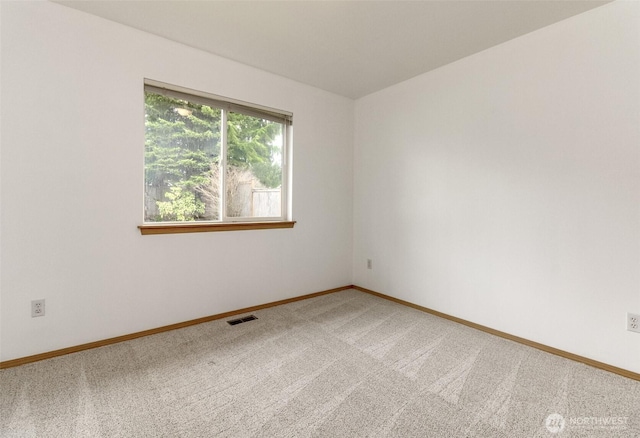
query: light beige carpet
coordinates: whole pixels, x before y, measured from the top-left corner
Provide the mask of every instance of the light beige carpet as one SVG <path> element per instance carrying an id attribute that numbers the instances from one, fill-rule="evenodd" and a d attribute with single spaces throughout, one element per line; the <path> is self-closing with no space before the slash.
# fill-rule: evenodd
<path id="1" fill-rule="evenodd" d="M 232 326 L 221 320 L 6 370 L 0 371 L 0 437 L 369 437 L 640 437 L 640 383 L 529 348 L 358 291 L 350 290 L 255 312 L 258 320 Z"/>

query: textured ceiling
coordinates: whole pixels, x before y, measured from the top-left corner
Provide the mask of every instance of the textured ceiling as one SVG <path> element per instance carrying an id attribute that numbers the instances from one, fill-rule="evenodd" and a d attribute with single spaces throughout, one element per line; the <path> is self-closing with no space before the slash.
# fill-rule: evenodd
<path id="1" fill-rule="evenodd" d="M 601 5 L 608 1 L 565 0 L 545 1 L 485 1 L 481 0 L 463 1 L 450 0 L 436 1 L 195 1 L 189 0 L 155 1 L 69 1 L 57 0 L 55 2 L 145 31 L 283 76 L 351 98 L 358 98 L 540 28 Z"/>

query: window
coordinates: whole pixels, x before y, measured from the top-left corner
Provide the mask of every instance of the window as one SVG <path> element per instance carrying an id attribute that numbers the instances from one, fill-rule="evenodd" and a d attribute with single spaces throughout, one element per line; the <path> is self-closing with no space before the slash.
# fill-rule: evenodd
<path id="1" fill-rule="evenodd" d="M 287 169 L 288 147 L 290 143 L 292 114 L 150 81 L 145 81 L 145 92 L 144 223 L 151 224 L 219 223 L 287 221 L 288 174 Z"/>

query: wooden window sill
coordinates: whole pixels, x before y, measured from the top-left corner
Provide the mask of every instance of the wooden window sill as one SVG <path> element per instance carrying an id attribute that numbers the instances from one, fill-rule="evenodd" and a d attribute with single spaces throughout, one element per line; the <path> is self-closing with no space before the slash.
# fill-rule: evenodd
<path id="1" fill-rule="evenodd" d="M 192 222 L 186 223 L 172 223 L 150 224 L 144 224 L 138 226 L 142 235 L 159 234 L 168 234 L 187 233 L 208 232 L 231 231 L 254 230 L 270 229 L 293 228 L 296 221 L 266 221 L 264 222 L 253 222 L 223 223 L 196 223 Z"/>

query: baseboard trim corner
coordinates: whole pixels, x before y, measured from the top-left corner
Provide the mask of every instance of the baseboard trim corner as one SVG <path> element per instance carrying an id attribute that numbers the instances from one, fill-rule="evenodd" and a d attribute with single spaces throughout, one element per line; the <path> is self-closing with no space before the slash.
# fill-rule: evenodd
<path id="1" fill-rule="evenodd" d="M 6 361 L 0 362 L 0 369 L 10 368 L 56 357 L 148 336 L 242 314 L 303 300 L 309 299 L 350 289 L 354 289 L 374 296 L 422 311 L 441 318 L 445 319 L 509 340 L 552 354 L 628 378 L 640 381 L 640 373 L 634 372 L 562 350 L 504 332 L 450 315 L 375 291 L 355 285 L 348 285 L 340 287 L 267 303 L 195 319 L 129 334 L 42 353 Z"/>
<path id="2" fill-rule="evenodd" d="M 562 350 L 504 332 L 450 315 L 425 307 L 368 289 L 359 286 L 353 285 L 353 289 L 366 293 L 400 304 L 467 326 L 502 338 L 506 339 L 552 354 L 606 371 L 628 378 L 635 380 L 640 381 L 640 373 L 635 372 L 614 366 L 585 357 Z"/>
<path id="3" fill-rule="evenodd" d="M 182 328 L 246 313 L 254 312 L 260 310 L 281 305 L 325 295 L 353 288 L 352 284 L 336 288 L 263 304 L 208 316 L 182 322 L 124 335 L 60 349 L 1 362 L 0 363 L 0 369 L 10 368 L 56 357 L 131 340 L 138 338 Z"/>

